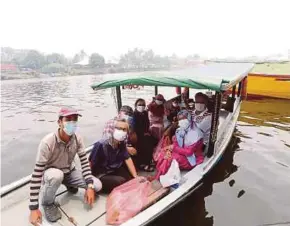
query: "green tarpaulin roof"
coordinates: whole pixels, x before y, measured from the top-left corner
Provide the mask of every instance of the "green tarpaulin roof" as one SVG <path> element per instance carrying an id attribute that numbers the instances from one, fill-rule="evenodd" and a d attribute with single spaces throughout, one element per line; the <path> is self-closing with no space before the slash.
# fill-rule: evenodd
<path id="1" fill-rule="evenodd" d="M 103 81 L 92 85 L 91 87 L 96 90 L 126 85 L 160 86 L 175 87 L 187 87 L 197 89 L 208 89 L 212 90 L 219 91 L 225 90 L 231 87 L 243 79 L 253 67 L 255 64 L 245 63 L 209 63 L 211 64 L 202 65 L 188 69 L 180 70 L 176 70 L 157 72 L 128 73 L 120 74 L 111 74 L 103 76 Z"/>

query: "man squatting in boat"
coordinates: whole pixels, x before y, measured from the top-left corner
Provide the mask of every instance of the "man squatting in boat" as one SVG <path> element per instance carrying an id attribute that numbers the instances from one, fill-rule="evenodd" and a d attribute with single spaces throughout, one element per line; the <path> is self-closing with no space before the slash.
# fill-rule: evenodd
<path id="1" fill-rule="evenodd" d="M 75 133 L 77 126 L 78 117 L 81 116 L 75 109 L 67 108 L 62 108 L 59 113 L 58 118 L 58 123 L 59 127 L 56 132 L 49 134 L 42 139 L 39 145 L 36 161 L 30 184 L 30 202 L 29 206 L 30 212 L 30 223 L 36 226 L 42 223 L 42 215 L 39 209 L 39 194 L 42 182 L 43 183 L 42 190 L 42 204 L 45 215 L 48 221 L 55 222 L 61 218 L 61 214 L 54 202 L 55 201 L 56 193 L 61 184 L 64 184 L 67 188 L 68 192 L 75 193 L 77 192 L 79 187 L 86 189 L 85 198 L 86 203 L 92 206 L 95 199 L 95 192 L 101 191 L 102 185 L 100 180 L 92 176 L 90 166 L 87 158 L 83 141 L 79 134 Z M 73 162 L 76 154 L 78 154 L 81 164 L 82 171 L 76 169 Z"/>

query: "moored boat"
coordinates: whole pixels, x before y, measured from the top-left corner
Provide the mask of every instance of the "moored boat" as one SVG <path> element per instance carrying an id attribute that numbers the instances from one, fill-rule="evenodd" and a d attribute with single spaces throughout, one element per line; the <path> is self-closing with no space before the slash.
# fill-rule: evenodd
<path id="1" fill-rule="evenodd" d="M 133 85 L 140 86 L 155 86 L 155 92 L 158 93 L 158 86 L 175 87 L 186 87 L 191 90 L 211 91 L 215 92 L 211 99 L 213 104 L 212 113 L 212 123 L 209 143 L 207 149 L 207 153 L 204 162 L 191 170 L 182 172 L 182 181 L 178 188 L 170 190 L 169 194 L 156 202 L 122 225 L 146 225 L 154 220 L 194 192 L 202 182 L 203 177 L 214 167 L 222 156 L 232 136 L 240 111 L 242 100 L 242 92 L 248 73 L 252 68 L 254 64 L 235 63 L 237 64 L 212 64 L 179 71 L 163 72 L 148 72 L 135 74 L 121 75 L 113 75 L 105 76 L 102 82 L 91 86 L 95 90 L 110 88 L 116 89 L 117 105 L 118 109 L 122 107 L 121 86 Z M 30 180 L 29 176 L 19 181 L 1 188 L 1 197 L 2 205 L 1 209 L 3 225 L 28 225 L 28 216 L 29 188 L 27 184 Z M 61 208 L 66 215 L 73 218 L 77 225 L 106 225 L 106 194 L 99 193 L 94 208 L 90 209 L 83 208 L 83 192 L 79 191 L 77 195 L 71 196 L 62 188 L 57 196 L 57 200 Z M 46 223 L 42 225 L 75 225 L 64 216 L 58 222 L 51 224 Z M 226 96 L 228 102 L 224 105 L 222 101 L 227 90 L 231 90 L 230 96 Z M 91 151 L 92 147 L 87 147 L 87 153 Z"/>
<path id="2" fill-rule="evenodd" d="M 252 71 L 249 73 L 248 80 L 249 84 L 248 85 L 247 90 L 249 97 L 271 97 L 285 99 L 290 99 L 290 62 L 283 63 L 272 63 L 256 64 Z"/>

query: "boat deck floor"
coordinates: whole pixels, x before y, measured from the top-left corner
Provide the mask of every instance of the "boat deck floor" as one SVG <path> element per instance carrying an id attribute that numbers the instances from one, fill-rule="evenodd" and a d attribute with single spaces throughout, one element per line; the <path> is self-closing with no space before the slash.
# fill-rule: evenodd
<path id="1" fill-rule="evenodd" d="M 43 223 L 40 225 L 65 226 L 70 226 L 75 225 L 69 221 L 68 216 L 74 219 L 76 225 L 81 226 L 101 226 L 106 225 L 106 201 L 108 194 L 103 193 L 99 193 L 96 197 L 94 205 L 91 209 L 84 201 L 85 190 L 80 188 L 77 194 L 71 194 L 66 191 L 65 186 L 61 185 L 58 192 L 56 199 L 56 203 L 60 205 L 62 211 L 62 218 L 55 223 L 48 223 L 43 215 Z M 15 193 L 11 196 L 13 194 L 9 194 L 2 199 L 2 203 L 1 212 L 1 222 L 5 225 L 13 226 L 26 225 L 30 225 L 28 221 L 29 213 L 28 206 L 29 202 L 28 198 L 29 190 L 29 184 L 19 190 L 18 192 L 18 203 L 12 202 L 15 201 Z M 139 176 L 146 176 L 153 175 L 154 173 L 139 172 Z M 26 197 L 23 197 L 23 193 L 25 193 Z M 43 214 L 42 208 L 40 204 L 40 208 Z M 183 175 L 187 172 L 182 172 Z"/>

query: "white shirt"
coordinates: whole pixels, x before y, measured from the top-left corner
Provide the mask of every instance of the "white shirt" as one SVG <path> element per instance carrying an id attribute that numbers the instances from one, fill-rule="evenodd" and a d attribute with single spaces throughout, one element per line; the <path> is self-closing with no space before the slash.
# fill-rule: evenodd
<path id="1" fill-rule="evenodd" d="M 192 113 L 192 119 L 195 123 L 197 127 L 201 130 L 204 135 L 204 142 L 206 145 L 209 141 L 211 125 L 212 118 L 212 114 L 208 112 L 208 109 L 205 109 L 204 111 L 197 115 L 195 110 Z"/>

